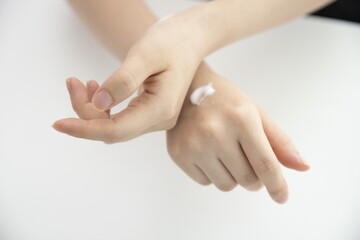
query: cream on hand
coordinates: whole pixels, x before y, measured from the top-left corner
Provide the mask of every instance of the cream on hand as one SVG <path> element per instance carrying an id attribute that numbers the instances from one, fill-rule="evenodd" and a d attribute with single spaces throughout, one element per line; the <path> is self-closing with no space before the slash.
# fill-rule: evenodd
<path id="1" fill-rule="evenodd" d="M 202 100 L 208 96 L 212 95 L 215 91 L 216 90 L 212 87 L 212 83 L 210 82 L 209 84 L 202 86 L 201 86 L 194 90 L 190 97 L 190 99 L 191 103 L 195 105 L 199 105 Z"/>

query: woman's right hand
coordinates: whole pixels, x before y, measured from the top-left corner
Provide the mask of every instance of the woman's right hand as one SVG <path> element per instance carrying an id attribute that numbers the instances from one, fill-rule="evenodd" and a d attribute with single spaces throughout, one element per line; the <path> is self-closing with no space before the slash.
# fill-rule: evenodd
<path id="1" fill-rule="evenodd" d="M 175 126 L 180 111 L 187 92 L 201 59 L 191 45 L 192 27 L 177 17 L 170 17 L 160 21 L 147 30 L 143 37 L 134 44 L 129 51 L 121 67 L 112 74 L 95 92 L 89 100 L 99 112 L 108 111 L 117 104 L 129 97 L 141 86 L 142 90 L 141 94 L 130 101 L 129 105 L 121 112 L 110 115 L 106 118 L 94 119 L 84 119 L 70 118 L 59 120 L 52 125 L 59 131 L 77 137 L 109 143 L 123 142 L 149 132 L 163 130 L 168 130 Z"/>

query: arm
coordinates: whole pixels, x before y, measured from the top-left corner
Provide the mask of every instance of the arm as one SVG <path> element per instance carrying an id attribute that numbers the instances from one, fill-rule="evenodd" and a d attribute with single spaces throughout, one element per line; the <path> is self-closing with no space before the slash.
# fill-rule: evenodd
<path id="1" fill-rule="evenodd" d="M 183 116 L 188 112 L 200 111 L 194 115 L 195 119 L 187 119 L 182 117 L 174 131 L 169 132 L 169 151 L 176 163 L 195 180 L 203 184 L 208 184 L 207 179 L 200 171 L 186 167 L 191 165 L 193 147 L 203 145 L 198 154 L 203 153 L 202 149 L 216 149 L 210 145 L 220 139 L 217 131 L 212 133 L 214 129 L 212 124 L 218 122 L 220 126 L 230 127 L 229 133 L 236 134 L 237 127 L 231 128 L 232 124 L 224 124 L 224 121 L 234 121 L 235 126 L 239 123 L 257 123 L 246 125 L 238 125 L 251 134 L 253 138 L 243 135 L 239 136 L 245 139 L 241 142 L 247 152 L 247 158 L 239 149 L 238 142 L 232 142 L 233 149 L 219 149 L 218 153 L 214 152 L 208 153 L 216 155 L 221 154 L 231 156 L 221 160 L 228 160 L 227 164 L 232 176 L 226 174 L 223 167 L 213 165 L 205 159 L 202 164 L 211 181 L 222 190 L 230 190 L 234 183 L 234 179 L 241 185 L 251 190 L 258 189 L 261 185 L 260 181 L 266 186 L 271 196 L 278 202 L 284 202 L 287 197 L 287 188 L 285 180 L 282 175 L 277 161 L 290 168 L 301 170 L 305 170 L 309 168 L 298 155 L 296 148 L 282 131 L 274 125 L 264 113 L 260 115 L 252 103 L 238 90 L 227 81 L 214 74 L 208 66 L 202 62 L 197 70 L 190 88 L 192 90 L 206 81 L 211 81 L 216 84 L 220 95 L 218 101 L 214 101 L 215 105 L 209 109 L 208 115 L 211 119 L 197 119 L 203 109 L 191 105 L 186 101 L 183 108 Z M 57 130 L 73 136 L 112 143 L 127 140 L 141 134 L 156 130 L 171 129 L 173 125 L 143 131 L 142 127 L 152 121 L 155 115 L 165 116 L 157 107 L 162 102 L 151 102 L 160 99 L 166 99 L 159 94 L 151 95 L 159 88 L 169 95 L 173 95 L 170 89 L 164 89 L 170 85 L 176 90 L 181 88 L 185 91 L 185 95 L 189 85 L 175 85 L 179 82 L 184 81 L 188 78 L 192 80 L 194 75 L 182 68 L 177 72 L 174 65 L 181 64 L 178 57 L 173 65 L 167 70 L 153 76 L 148 77 L 144 83 L 146 91 L 130 103 L 129 107 L 118 114 L 110 116 L 109 112 L 98 112 L 92 106 L 91 100 L 100 87 L 95 81 L 90 81 L 86 87 L 78 79 L 68 79 L 68 87 L 73 107 L 80 119 L 64 119 L 56 122 L 54 126 Z M 99 34 L 103 34 L 102 38 L 119 58 L 123 57 L 129 48 L 137 39 L 151 22 L 155 22 L 155 18 L 140 1 L 131 0 L 125 1 L 91 1 L 91 6 L 86 6 L 90 1 L 80 0 L 71 0 L 72 4 L 94 30 Z M 154 30 L 156 34 L 150 34 L 150 40 L 167 38 L 176 39 L 177 34 L 170 30 L 182 30 L 174 27 L 182 25 L 172 25 L 171 17 L 169 25 L 164 21 Z M 243 106 L 235 111 L 222 112 L 224 106 L 215 106 L 229 96 Z M 150 50 L 154 52 L 154 46 L 158 48 L 154 53 L 166 53 L 171 50 L 184 47 L 180 44 L 172 48 L 163 48 L 159 47 L 158 41 L 149 41 L 153 44 L 147 45 L 149 38 L 145 38 L 144 42 L 140 46 L 151 46 Z M 190 132 L 190 126 L 202 126 L 204 130 L 197 133 L 196 129 L 192 132 L 192 136 L 197 136 L 199 142 L 194 138 L 189 139 L 194 143 L 200 143 L 188 147 L 181 142 L 186 141 L 191 135 L 183 133 Z M 202 135 L 208 132 L 214 136 L 212 140 L 205 136 L 209 142 L 201 140 Z M 184 155 L 190 154 L 190 158 L 179 155 L 176 146 L 182 146 Z M 143 58 L 131 58 L 136 60 L 140 67 L 133 70 L 140 71 Z M 128 7 L 125 12 L 126 4 L 134 4 L 131 13 Z M 141 52 L 140 56 L 144 57 L 143 52 L 149 48 L 136 48 Z M 122 79 L 112 78 L 110 82 L 120 83 Z M 157 61 L 152 61 L 150 65 L 145 63 L 146 67 L 156 65 Z M 134 66 L 132 61 L 128 60 L 127 66 Z M 181 107 L 184 97 L 180 96 L 179 101 Z M 127 18 L 118 17 L 122 14 L 126 14 Z M 229 143 L 238 136 L 230 137 Z M 240 158 L 243 165 L 235 165 L 239 163 Z M 264 125 L 264 131 L 261 126 L 261 120 Z M 229 139 L 223 139 L 222 144 Z M 239 158 L 235 157 L 240 155 L 244 157 Z M 130 19 L 130 24 L 125 21 Z M 141 10 L 137 10 L 136 4 Z M 179 132 L 182 127 L 184 131 Z"/>
<path id="2" fill-rule="evenodd" d="M 76 12 L 110 50 L 112 53 L 120 59 L 124 59 L 127 52 L 137 39 L 141 37 L 147 29 L 157 21 L 156 17 L 142 0 L 73 0 L 67 0 Z"/>
<path id="3" fill-rule="evenodd" d="M 180 29 L 185 32 L 190 31 L 196 37 L 188 39 L 190 45 L 195 46 L 194 49 L 198 49 L 200 59 L 214 51 L 232 42 L 262 31 L 266 30 L 313 11 L 321 7 L 334 1 L 335 0 L 242 0 L 215 0 L 215 1 L 199 4 L 180 13 L 173 15 L 174 21 L 182 21 L 184 26 L 192 26 L 192 29 Z"/>
<path id="4" fill-rule="evenodd" d="M 213 72 L 203 62 L 197 71 L 184 104 L 176 126 L 167 132 L 167 141 L 168 151 L 172 159 L 187 175 L 200 184 L 205 185 L 212 183 L 223 192 L 231 190 L 238 184 L 251 191 L 258 190 L 265 185 L 272 198 L 279 203 L 285 203 L 288 195 L 287 184 L 282 174 L 279 163 L 286 167 L 301 171 L 309 170 L 309 166 L 299 154 L 295 146 L 286 134 L 273 122 L 269 116 L 238 88 L 234 84 Z M 93 80 L 89 82 L 86 87 L 77 79 L 71 79 L 71 87 L 68 88 L 73 108 L 82 120 L 96 121 L 109 118 L 108 113 L 95 111 L 91 104 L 92 95 L 100 86 Z M 216 90 L 215 94 L 203 100 L 199 106 L 192 105 L 189 100 L 190 93 L 199 86 L 212 82 Z M 82 137 L 81 127 L 74 127 L 72 132 L 65 129 L 65 133 Z M 100 138 L 108 133 L 107 128 L 100 128 L 95 138 Z M 57 126 L 58 131 L 62 131 L 61 127 Z M 128 128 L 128 124 L 123 127 Z"/>
<path id="5" fill-rule="evenodd" d="M 220 0 L 199 4 L 186 10 L 156 22 L 156 18 L 141 0 L 125 0 L 121 1 L 111 0 L 98 1 L 94 0 L 69 0 L 72 4 L 91 27 L 119 58 L 126 56 L 121 67 L 112 74 L 95 94 L 92 103 L 99 111 L 107 111 L 128 97 L 151 76 L 157 76 L 156 82 L 158 86 L 164 86 L 163 90 L 147 89 L 152 95 L 146 99 L 160 99 L 163 111 L 151 124 L 157 125 L 152 129 L 160 129 L 164 126 L 172 126 L 176 120 L 186 93 L 197 68 L 205 56 L 215 50 L 233 41 L 280 24 L 331 1 L 326 0 Z M 164 92 L 165 91 L 172 91 L 172 97 Z M 147 125 L 143 131 L 151 131 Z M 172 89 L 168 88 L 173 85 Z"/>
<path id="6" fill-rule="evenodd" d="M 215 1 L 199 4 L 175 15 L 171 17 L 182 22 L 185 29 L 178 29 L 181 31 L 190 33 L 192 37 L 188 39 L 193 47 L 199 51 L 200 59 L 214 51 L 232 42 L 281 24 L 300 16 L 313 11 L 321 7 L 334 1 L 335 0 L 259 0 L 255 1 L 249 0 L 215 0 Z M 74 9 L 113 53 L 119 58 L 123 59 L 130 48 L 144 33 L 151 26 L 157 22 L 157 18 L 142 0 L 104 0 L 100 1 L 94 0 L 67 0 Z"/>

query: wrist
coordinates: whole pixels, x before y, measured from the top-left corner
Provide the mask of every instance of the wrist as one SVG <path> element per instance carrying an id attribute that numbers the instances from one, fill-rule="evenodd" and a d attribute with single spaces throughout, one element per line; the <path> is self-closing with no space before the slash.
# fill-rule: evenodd
<path id="1" fill-rule="evenodd" d="M 162 20 L 168 21 L 172 21 L 175 23 L 177 35 L 182 36 L 181 41 L 186 46 L 189 53 L 193 54 L 193 57 L 197 58 L 199 62 L 209 54 L 214 51 L 221 34 L 217 28 L 214 24 L 213 18 L 218 14 L 216 8 L 215 2 L 207 2 L 196 5 L 178 13 L 168 16 Z"/>
<path id="2" fill-rule="evenodd" d="M 234 37 L 234 31 L 229 31 L 230 27 L 225 24 L 224 18 L 227 18 L 226 12 L 230 12 L 225 8 L 231 8 L 231 2 L 215 1 L 208 2 L 199 4 L 176 14 L 169 16 L 179 23 L 180 28 L 176 30 L 184 37 L 184 41 L 189 48 L 190 51 L 194 52 L 197 57 L 201 60 L 220 47 L 232 41 Z"/>

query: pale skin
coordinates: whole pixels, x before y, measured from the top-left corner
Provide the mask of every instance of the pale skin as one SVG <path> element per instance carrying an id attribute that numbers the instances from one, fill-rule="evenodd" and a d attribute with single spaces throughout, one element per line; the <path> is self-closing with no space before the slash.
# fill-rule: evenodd
<path id="1" fill-rule="evenodd" d="M 329 2 L 324 0 L 264 0 L 260 1 L 240 0 L 221 0 L 200 4 L 156 23 L 155 17 L 141 0 L 105 1 L 71 0 L 72 5 L 119 58 L 124 59 L 122 65 L 100 86 L 94 81 L 90 81 L 85 87 L 77 78 L 69 78 L 67 82 L 73 107 L 79 117 L 59 120 L 53 124 L 54 128 L 71 136 L 111 143 L 122 142 L 152 131 L 167 130 L 168 150 L 175 163 L 181 168 L 194 180 L 205 185 L 213 183 L 221 190 L 229 191 L 239 184 L 249 190 L 258 190 L 264 184 L 273 199 L 279 203 L 285 203 L 288 197 L 288 188 L 280 168 L 280 163 L 287 167 L 301 171 L 309 170 L 309 166 L 300 156 L 293 143 L 273 122 L 269 117 L 238 88 L 212 71 L 202 60 L 208 54 L 229 43 L 280 24 L 315 9 Z M 195 88 L 212 81 L 217 92 L 196 106 L 190 104 L 187 97 Z M 110 114 L 110 108 L 132 95 L 141 85 L 144 91 L 130 102 L 127 108 L 119 113 Z M 103 101 L 96 95 L 100 93 Z"/>

